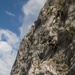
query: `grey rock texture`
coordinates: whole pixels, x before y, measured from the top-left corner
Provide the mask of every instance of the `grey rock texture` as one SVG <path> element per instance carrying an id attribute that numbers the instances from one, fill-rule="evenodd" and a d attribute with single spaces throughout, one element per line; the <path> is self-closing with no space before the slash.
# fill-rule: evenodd
<path id="1" fill-rule="evenodd" d="M 75 75 L 75 0 L 47 0 L 47 1 L 41 11 L 37 20 L 38 21 L 35 21 L 31 28 L 29 32 L 23 39 L 20 45 L 20 47 L 17 55 L 16 60 L 12 68 L 11 73 L 10 75 Z"/>

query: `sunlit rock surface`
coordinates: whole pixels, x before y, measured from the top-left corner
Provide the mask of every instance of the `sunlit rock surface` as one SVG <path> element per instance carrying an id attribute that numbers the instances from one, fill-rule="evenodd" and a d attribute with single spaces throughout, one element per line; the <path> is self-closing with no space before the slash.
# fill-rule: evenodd
<path id="1" fill-rule="evenodd" d="M 40 13 L 38 17 L 37 21 L 35 21 L 31 28 L 29 32 L 23 39 L 20 45 L 20 47 L 14 64 L 12 68 L 11 73 L 10 75 L 75 75 L 75 0 L 47 0 L 46 4 L 45 4 Z"/>

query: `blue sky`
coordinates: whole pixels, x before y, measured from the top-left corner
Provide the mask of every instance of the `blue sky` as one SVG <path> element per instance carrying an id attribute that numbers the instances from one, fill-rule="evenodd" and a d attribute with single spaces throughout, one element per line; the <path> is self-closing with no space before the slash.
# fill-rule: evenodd
<path id="1" fill-rule="evenodd" d="M 10 72 L 15 59 L 18 51 L 19 45 L 21 41 L 21 40 L 24 36 L 29 30 L 31 26 L 37 18 L 41 9 L 43 6 L 46 0 L 0 0 L 0 75 L 10 75 Z"/>
<path id="2" fill-rule="evenodd" d="M 21 9 L 23 5 L 24 4 L 28 1 L 26 0 L 0 0 L 0 28 L 7 29 L 12 30 L 10 31 L 16 32 L 19 36 L 20 33 L 18 29 L 18 28 L 21 24 L 23 22 L 20 22 L 20 18 L 23 17 L 24 14 L 23 13 Z"/>

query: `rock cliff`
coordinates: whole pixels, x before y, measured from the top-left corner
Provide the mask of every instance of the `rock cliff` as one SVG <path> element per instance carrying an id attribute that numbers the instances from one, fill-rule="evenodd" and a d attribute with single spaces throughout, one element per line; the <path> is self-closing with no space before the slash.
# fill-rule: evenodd
<path id="1" fill-rule="evenodd" d="M 47 1 L 41 11 L 38 17 L 37 21 L 35 21 L 31 28 L 29 32 L 23 39 L 20 45 L 20 47 L 17 55 L 16 60 L 12 68 L 11 74 L 9 75 L 75 75 L 75 0 L 47 0 Z"/>

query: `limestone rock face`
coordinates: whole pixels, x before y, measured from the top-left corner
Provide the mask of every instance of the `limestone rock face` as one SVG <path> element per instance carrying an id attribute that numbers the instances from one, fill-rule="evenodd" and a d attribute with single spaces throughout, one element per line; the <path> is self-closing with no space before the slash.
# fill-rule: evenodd
<path id="1" fill-rule="evenodd" d="M 23 39 L 20 45 L 20 47 L 17 55 L 16 60 L 12 68 L 11 73 L 10 75 L 75 75 L 75 0 L 47 0 L 47 1 L 41 11 L 37 20 L 38 21 L 35 21 L 31 28 L 29 32 Z"/>

